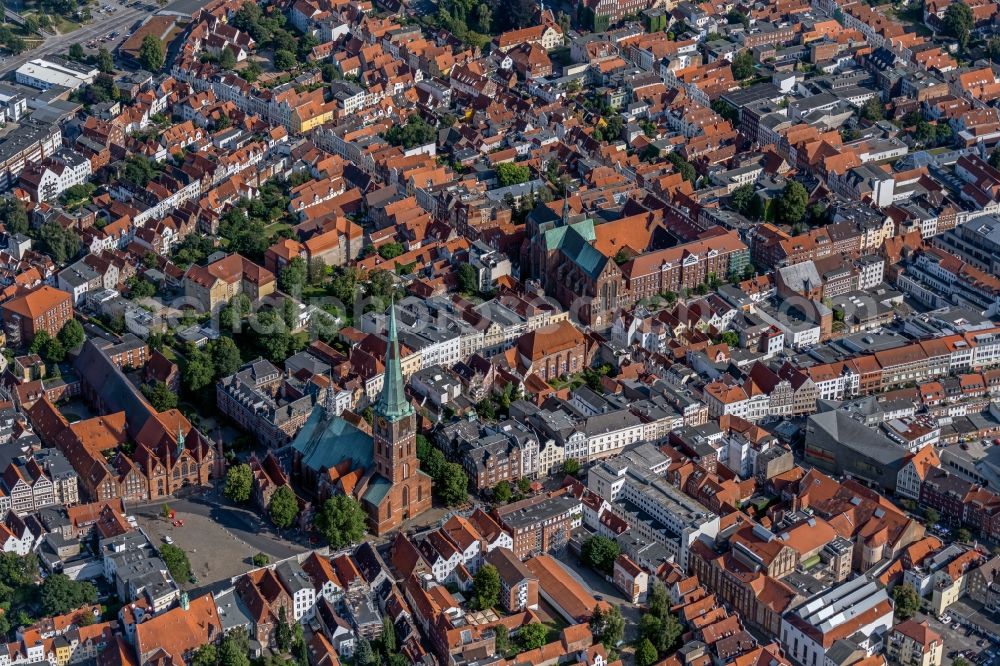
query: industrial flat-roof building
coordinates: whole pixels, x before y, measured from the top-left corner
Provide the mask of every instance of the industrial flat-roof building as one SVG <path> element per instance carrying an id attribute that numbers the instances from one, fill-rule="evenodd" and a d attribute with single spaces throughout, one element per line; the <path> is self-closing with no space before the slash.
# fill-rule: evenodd
<path id="1" fill-rule="evenodd" d="M 16 82 L 43 90 L 58 86 L 73 90 L 94 82 L 99 72 L 96 68 L 90 66 L 72 62 L 60 58 L 49 57 L 45 58 L 37 58 L 30 60 L 16 70 Z"/>

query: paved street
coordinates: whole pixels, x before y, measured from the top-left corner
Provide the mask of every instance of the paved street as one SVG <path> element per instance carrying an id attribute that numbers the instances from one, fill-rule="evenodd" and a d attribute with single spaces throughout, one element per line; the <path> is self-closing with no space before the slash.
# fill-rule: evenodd
<path id="1" fill-rule="evenodd" d="M 595 595 L 599 595 L 604 601 L 619 607 L 626 622 L 624 640 L 627 647 L 623 647 L 621 651 L 623 660 L 631 661 L 633 657 L 631 645 L 638 637 L 638 627 L 642 612 L 642 608 L 621 596 L 621 592 L 603 577 L 591 568 L 580 562 L 574 555 L 568 553 L 558 559 L 573 576 Z"/>
<path id="2" fill-rule="evenodd" d="M 125 8 L 115 4 L 117 11 L 111 14 L 95 13 L 93 21 L 72 32 L 48 38 L 41 46 L 11 57 L 0 64 L 0 78 L 11 72 L 29 60 L 45 55 L 64 55 L 73 43 L 83 44 L 93 39 L 97 39 L 114 30 L 124 34 L 133 24 L 154 12 L 141 6 L 134 8 Z"/>

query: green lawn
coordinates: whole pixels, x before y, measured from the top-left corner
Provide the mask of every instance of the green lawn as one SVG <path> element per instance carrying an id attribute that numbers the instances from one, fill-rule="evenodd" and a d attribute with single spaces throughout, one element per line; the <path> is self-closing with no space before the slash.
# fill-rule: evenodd
<path id="1" fill-rule="evenodd" d="M 280 222 L 275 222 L 268 225 L 264 228 L 265 234 L 269 237 L 276 233 L 280 231 L 287 230 L 291 230 L 294 226 L 287 223 L 278 221 Z"/>
<path id="2" fill-rule="evenodd" d="M 932 31 L 923 23 L 923 12 L 921 6 L 913 5 L 899 10 L 891 5 L 880 7 L 881 11 L 889 18 L 894 18 L 917 34 L 924 36 L 928 36 L 932 35 Z"/>
<path id="3" fill-rule="evenodd" d="M 64 34 L 75 31 L 81 27 L 81 24 L 60 16 L 54 17 L 54 27 L 58 30 L 60 34 Z"/>
<path id="4" fill-rule="evenodd" d="M 46 29 L 50 31 L 56 30 L 61 34 L 66 34 L 74 31 L 81 27 L 81 24 L 77 22 L 62 16 L 51 14 L 44 14 L 48 17 L 50 24 Z M 43 14 L 37 10 L 32 9 L 21 12 L 22 16 L 27 17 L 33 16 L 37 19 Z"/>

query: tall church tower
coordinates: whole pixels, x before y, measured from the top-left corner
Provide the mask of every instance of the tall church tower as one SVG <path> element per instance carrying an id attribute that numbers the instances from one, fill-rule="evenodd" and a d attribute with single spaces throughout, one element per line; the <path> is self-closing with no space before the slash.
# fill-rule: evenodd
<path id="1" fill-rule="evenodd" d="M 402 482 L 417 471 L 418 465 L 416 456 L 414 411 L 405 394 L 405 384 L 402 373 L 394 306 L 390 306 L 389 313 L 387 353 L 385 363 L 384 386 L 374 410 L 375 415 L 373 431 L 375 449 L 374 458 L 377 472 L 394 484 Z"/>
<path id="2" fill-rule="evenodd" d="M 416 452 L 416 419 L 414 411 L 405 394 L 405 384 L 402 372 L 394 306 L 389 306 L 388 341 L 383 389 L 374 410 L 373 439 L 375 472 L 390 483 L 383 496 L 371 497 L 375 504 L 372 519 L 374 533 L 380 535 L 397 528 L 406 520 L 430 508 L 432 500 L 431 478 L 420 470 Z"/>

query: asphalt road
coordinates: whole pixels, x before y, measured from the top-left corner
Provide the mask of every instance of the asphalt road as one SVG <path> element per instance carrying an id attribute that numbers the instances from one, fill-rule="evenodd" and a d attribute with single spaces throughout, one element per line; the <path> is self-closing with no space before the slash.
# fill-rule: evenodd
<path id="1" fill-rule="evenodd" d="M 154 13 L 156 9 L 149 9 L 142 7 L 124 8 L 113 1 L 112 5 L 118 10 L 110 14 L 96 13 L 91 22 L 72 32 L 51 37 L 38 47 L 8 58 L 0 66 L 0 77 L 5 76 L 30 60 L 45 55 L 65 55 L 72 43 L 84 44 L 89 41 L 100 38 L 113 31 L 123 34 L 137 21 Z M 110 49 L 112 45 L 105 45 Z"/>

